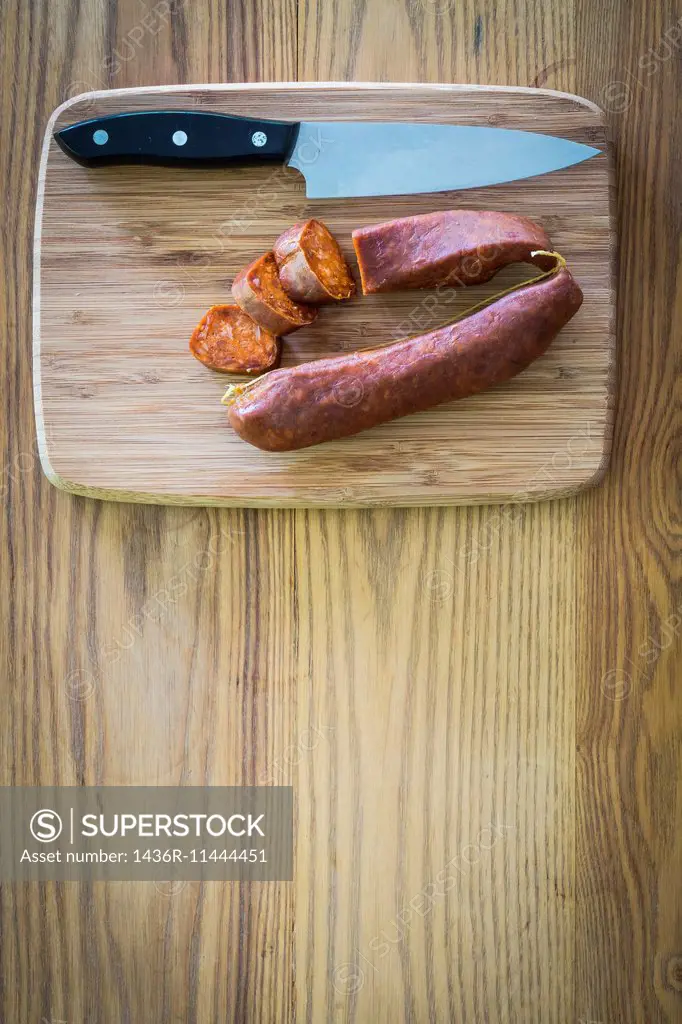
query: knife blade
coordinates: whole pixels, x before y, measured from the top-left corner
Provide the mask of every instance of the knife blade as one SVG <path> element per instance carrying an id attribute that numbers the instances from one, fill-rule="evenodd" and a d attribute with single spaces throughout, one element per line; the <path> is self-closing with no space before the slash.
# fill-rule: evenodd
<path id="1" fill-rule="evenodd" d="M 67 155 L 86 165 L 133 163 L 193 165 L 217 165 L 278 160 L 303 173 L 308 198 L 327 198 L 409 194 L 474 188 L 518 180 L 562 169 L 600 154 L 596 148 L 559 137 L 514 129 L 466 125 L 393 122 L 286 122 L 195 111 L 144 111 L 117 114 L 77 123 L 54 134 L 57 142 Z"/>

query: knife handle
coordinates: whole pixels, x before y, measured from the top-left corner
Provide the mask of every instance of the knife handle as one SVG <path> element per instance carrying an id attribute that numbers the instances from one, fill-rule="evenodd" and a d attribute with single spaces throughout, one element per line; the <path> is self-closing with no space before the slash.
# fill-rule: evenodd
<path id="1" fill-rule="evenodd" d="M 86 165 L 101 165 L 118 163 L 171 164 L 193 165 L 202 164 L 248 163 L 255 161 L 285 161 L 294 149 L 299 128 L 299 124 L 239 117 L 209 112 L 187 111 L 148 111 L 117 114 L 76 123 L 55 134 L 56 141 L 68 156 Z"/>

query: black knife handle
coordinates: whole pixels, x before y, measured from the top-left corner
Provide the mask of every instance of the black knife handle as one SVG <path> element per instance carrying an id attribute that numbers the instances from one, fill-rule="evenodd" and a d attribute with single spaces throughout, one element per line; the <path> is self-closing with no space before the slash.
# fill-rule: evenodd
<path id="1" fill-rule="evenodd" d="M 117 114 L 76 123 L 56 133 L 55 138 L 66 154 L 81 163 L 88 165 L 127 163 L 187 165 L 285 161 L 294 150 L 299 124 L 240 117 L 208 112 L 188 111 L 148 111 Z"/>

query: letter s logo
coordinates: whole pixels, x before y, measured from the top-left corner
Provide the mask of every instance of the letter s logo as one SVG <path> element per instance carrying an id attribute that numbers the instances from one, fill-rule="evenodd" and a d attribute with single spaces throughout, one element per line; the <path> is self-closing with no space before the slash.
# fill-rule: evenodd
<path id="1" fill-rule="evenodd" d="M 40 842 L 51 842 L 58 838 L 61 833 L 63 827 L 61 818 L 55 811 L 48 809 L 41 809 L 32 816 L 30 823 L 30 830 L 34 838 Z"/>

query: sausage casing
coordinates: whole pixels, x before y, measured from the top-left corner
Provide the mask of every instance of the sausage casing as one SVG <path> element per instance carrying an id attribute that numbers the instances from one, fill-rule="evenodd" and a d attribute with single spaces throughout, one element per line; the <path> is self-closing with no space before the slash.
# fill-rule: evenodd
<path id="1" fill-rule="evenodd" d="M 583 298 L 581 290 L 565 265 L 550 276 L 525 286 L 457 322 L 422 335 L 380 347 L 272 371 L 239 394 L 229 405 L 228 416 L 233 429 L 246 441 L 266 451 L 284 451 L 299 449 L 330 440 L 349 436 L 382 423 L 450 401 L 471 395 L 514 377 L 545 352 L 554 337 L 579 309 Z"/>
<path id="2" fill-rule="evenodd" d="M 408 217 L 357 229 L 352 236 L 360 271 L 362 287 L 365 294 L 406 289 L 434 287 L 441 285 L 462 286 L 487 282 L 504 266 L 517 261 L 531 262 L 532 251 L 550 249 L 550 241 L 542 227 L 525 217 L 493 211 L 450 210 Z"/>

